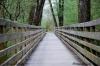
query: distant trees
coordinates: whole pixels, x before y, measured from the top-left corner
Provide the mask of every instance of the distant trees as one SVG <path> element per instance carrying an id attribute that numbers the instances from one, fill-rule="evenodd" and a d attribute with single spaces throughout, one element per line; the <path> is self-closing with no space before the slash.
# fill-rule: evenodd
<path id="1" fill-rule="evenodd" d="M 79 15 L 78 19 L 79 17 L 79 22 L 86 22 L 91 20 L 91 0 L 79 0 Z"/>

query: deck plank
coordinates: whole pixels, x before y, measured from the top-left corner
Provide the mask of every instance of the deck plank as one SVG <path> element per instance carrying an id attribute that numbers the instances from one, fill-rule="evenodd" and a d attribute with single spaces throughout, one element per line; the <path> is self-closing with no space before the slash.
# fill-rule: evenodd
<path id="1" fill-rule="evenodd" d="M 67 48 L 66 48 L 62 42 L 58 39 L 54 33 L 52 33 L 48 32 L 43 40 L 37 48 L 36 50 L 31 56 L 26 63 L 25 66 L 87 66 L 85 65 L 81 65 L 82 61 L 80 61 L 80 59 L 72 52 Z M 74 64 L 75 63 L 77 64 Z"/>

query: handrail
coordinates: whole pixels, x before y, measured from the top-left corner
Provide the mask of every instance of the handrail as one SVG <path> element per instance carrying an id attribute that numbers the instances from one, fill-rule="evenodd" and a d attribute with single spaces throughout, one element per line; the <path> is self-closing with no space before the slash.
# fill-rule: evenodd
<path id="1" fill-rule="evenodd" d="M 99 32 L 100 28 L 100 19 L 98 19 L 96 20 L 90 21 L 88 22 L 75 24 L 61 27 L 57 27 L 55 31 L 55 34 L 66 44 L 64 45 L 70 46 L 70 47 L 74 52 L 75 50 L 75 53 L 79 56 L 80 56 L 81 59 L 85 62 L 86 60 L 89 61 L 88 63 L 93 65 L 100 66 L 100 62 L 99 64 L 100 58 L 100 30 Z M 95 27 L 99 27 L 98 29 Z M 82 59 L 84 58 L 87 60 Z"/>
<path id="2" fill-rule="evenodd" d="M 33 53 L 32 52 L 39 43 L 45 35 L 45 31 L 44 28 L 43 28 L 39 26 L 35 26 L 31 25 L 23 24 L 8 20 L 2 19 L 0 19 L 0 66 L 5 66 L 9 65 L 12 66 L 19 64 L 17 63 L 22 64 L 24 64 L 27 59 L 27 57 L 29 57 L 28 53 L 29 54 Z"/>
<path id="3" fill-rule="evenodd" d="M 1 26 L 14 27 L 25 28 L 29 28 L 38 29 L 42 27 L 39 26 L 35 26 L 26 24 L 18 23 L 18 22 L 5 19 L 1 19 L 0 17 L 0 26 Z"/>
<path id="4" fill-rule="evenodd" d="M 0 43 L 3 42 L 9 41 L 12 40 L 18 39 L 22 37 L 27 37 L 25 36 L 33 35 L 37 33 L 42 31 L 43 30 L 39 31 L 41 30 L 37 30 L 35 31 L 31 31 L 23 32 L 19 32 L 7 34 L 0 34 Z"/>
<path id="5" fill-rule="evenodd" d="M 64 32 L 65 33 L 74 35 L 84 37 L 92 39 L 100 40 L 100 32 L 89 32 L 83 31 L 79 31 L 67 30 L 68 31 L 61 29 L 63 30 L 59 30 L 60 32 Z"/>
<path id="6" fill-rule="evenodd" d="M 69 27 L 67 28 L 72 27 L 90 27 L 98 25 L 100 25 L 100 19 L 95 20 L 87 22 L 81 23 L 71 24 L 73 25 L 62 26 L 62 29 L 64 27 L 65 28 Z"/>
<path id="7" fill-rule="evenodd" d="M 3 56 L 5 56 L 3 55 L 11 51 L 12 50 L 18 49 L 17 48 L 22 46 L 26 44 L 25 43 L 29 42 L 29 41 L 34 39 L 39 36 L 37 35 L 39 34 L 36 35 L 25 40 L 17 44 L 15 44 L 5 49 L 0 51 L 0 57 Z"/>
<path id="8" fill-rule="evenodd" d="M 70 39 L 74 40 L 87 47 L 91 48 L 96 51 L 99 52 L 100 52 L 100 47 L 94 44 L 84 41 L 74 37 L 68 35 L 60 32 L 58 32 L 62 34 L 61 35 L 65 36 Z"/>

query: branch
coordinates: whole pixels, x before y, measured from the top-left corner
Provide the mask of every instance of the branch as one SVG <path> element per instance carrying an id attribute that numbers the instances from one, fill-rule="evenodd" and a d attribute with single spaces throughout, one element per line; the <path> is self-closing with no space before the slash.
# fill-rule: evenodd
<path id="1" fill-rule="evenodd" d="M 3 4 L 0 3 L 0 4 L 6 11 L 10 16 L 11 19 L 11 15 L 12 15 Z"/>

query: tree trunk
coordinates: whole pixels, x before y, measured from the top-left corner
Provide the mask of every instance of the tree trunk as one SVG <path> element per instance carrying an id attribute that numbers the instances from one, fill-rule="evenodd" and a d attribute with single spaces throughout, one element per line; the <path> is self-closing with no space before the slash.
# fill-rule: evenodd
<path id="1" fill-rule="evenodd" d="M 4 18 L 4 9 L 2 5 L 4 5 L 4 1 L 2 0 L 0 2 L 0 18 Z"/>
<path id="2" fill-rule="evenodd" d="M 52 5 L 51 0 L 49 0 L 49 2 L 52 14 L 54 20 L 55 26 L 56 27 L 57 27 L 57 23 L 55 15 L 53 9 Z"/>
<path id="3" fill-rule="evenodd" d="M 59 0 L 59 7 L 58 16 L 59 22 L 59 26 L 63 26 L 64 14 L 63 16 L 64 12 L 64 0 Z"/>
<path id="4" fill-rule="evenodd" d="M 41 24 L 42 14 L 45 1 L 46 0 L 37 0 L 37 5 L 36 12 L 34 18 L 34 23 L 37 27 L 38 26 Z"/>
<path id="5" fill-rule="evenodd" d="M 21 12 L 20 13 L 21 8 L 20 10 L 21 6 L 20 7 L 21 3 L 20 5 L 21 1 L 19 0 L 17 0 L 17 1 L 16 5 L 17 3 L 16 10 L 14 15 L 14 19 L 12 19 L 17 21 L 18 17 L 19 17 Z"/>
<path id="6" fill-rule="evenodd" d="M 35 0 L 34 3 L 35 1 L 36 5 L 33 5 L 31 8 L 28 21 L 29 21 L 29 24 L 39 26 L 41 24 L 42 14 L 45 1 L 46 0 Z"/>
<path id="7" fill-rule="evenodd" d="M 59 5 L 58 16 L 59 22 L 59 26 L 63 26 L 64 17 L 63 13 L 64 15 L 64 0 L 59 0 Z"/>
<path id="8" fill-rule="evenodd" d="M 85 22 L 90 21 L 91 17 L 91 15 L 90 2 L 92 0 L 79 0 L 79 18 L 78 16 L 80 24 L 81 22 Z"/>
<path id="9" fill-rule="evenodd" d="M 34 23 L 33 24 L 34 20 L 34 16 L 36 8 L 35 6 L 31 6 L 31 10 L 30 11 L 28 20 L 30 25 L 33 25 Z"/>

